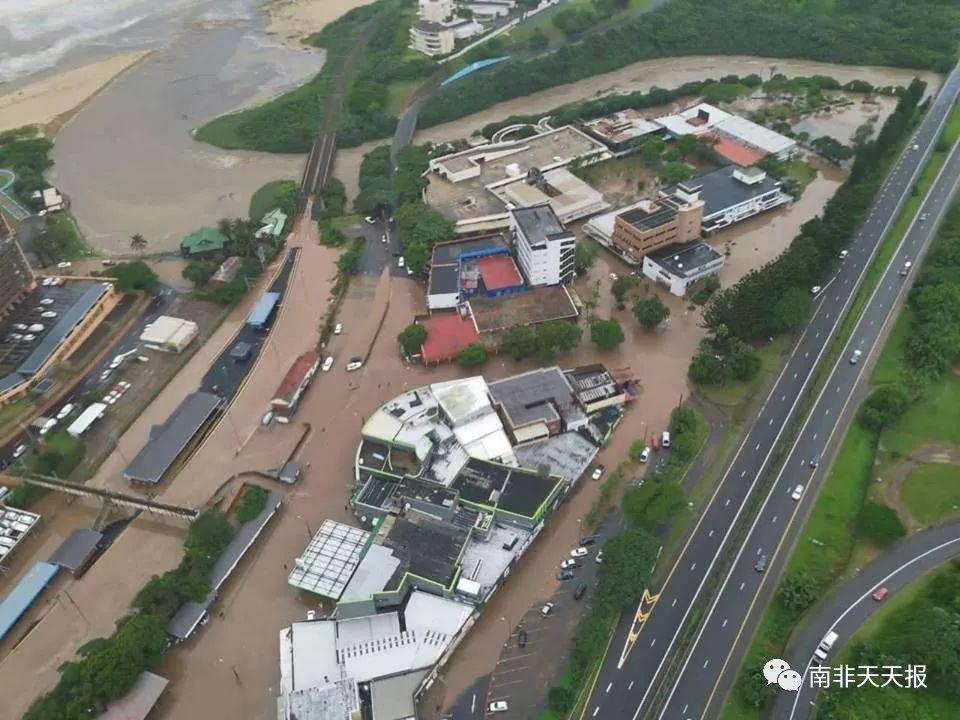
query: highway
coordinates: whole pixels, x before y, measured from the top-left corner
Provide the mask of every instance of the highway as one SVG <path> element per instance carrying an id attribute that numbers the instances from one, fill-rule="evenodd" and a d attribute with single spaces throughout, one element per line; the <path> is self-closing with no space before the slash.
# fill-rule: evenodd
<path id="1" fill-rule="evenodd" d="M 792 640 L 783 659 L 806 676 L 813 652 L 826 633 L 831 630 L 837 632 L 840 638 L 830 653 L 835 658 L 842 646 L 881 605 L 870 596 L 877 587 L 884 586 L 890 591 L 886 603 L 898 592 L 926 573 L 960 554 L 960 521 L 954 521 L 910 536 L 902 540 L 833 592 L 829 598 L 818 607 Z M 816 691 L 810 689 L 807 679 L 798 693 L 779 692 L 769 717 L 780 719 L 805 720 L 813 715 Z"/>
<path id="2" fill-rule="evenodd" d="M 651 714 L 650 704 L 664 678 L 663 673 L 676 648 L 678 638 L 713 569 L 751 501 L 801 398 L 851 303 L 883 237 L 891 227 L 935 145 L 960 89 L 960 69 L 952 70 L 915 135 L 895 165 L 850 245 L 847 260 L 837 262 L 834 276 L 826 278 L 812 317 L 697 522 L 660 590 L 649 594 L 634 616 L 621 620 L 582 717 L 618 720 Z M 665 718 L 717 717 L 708 713 L 720 673 L 740 631 L 742 621 L 766 574 L 753 569 L 762 554 L 772 563 L 797 504 L 788 495 L 796 484 L 809 482 L 809 460 L 822 454 L 862 366 L 849 366 L 846 349 L 840 363 L 846 372 L 834 373 L 814 409 L 815 422 L 807 422 L 747 539 L 743 545 L 665 703 L 663 712 L 652 714 Z M 933 220 L 924 225 L 914 225 L 890 264 L 847 349 L 861 348 L 866 356 L 905 285 L 898 273 L 905 259 L 916 258 L 929 235 Z M 922 209 L 936 216 L 946 200 L 941 181 Z"/>

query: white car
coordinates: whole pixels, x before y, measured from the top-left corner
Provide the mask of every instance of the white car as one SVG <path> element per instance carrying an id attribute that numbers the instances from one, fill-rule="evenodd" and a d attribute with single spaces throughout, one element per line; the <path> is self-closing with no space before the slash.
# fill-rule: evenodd
<path id="1" fill-rule="evenodd" d="M 25 342 L 31 342 L 37 338 L 34 334 L 27 334 L 23 336 L 22 340 Z"/>
<path id="2" fill-rule="evenodd" d="M 907 275 L 912 267 L 912 262 L 906 261 L 903 266 L 899 273 L 902 278 Z"/>
<path id="3" fill-rule="evenodd" d="M 382 234 L 381 238 L 381 242 L 385 244 L 387 243 L 388 239 L 387 235 L 386 234 Z"/>
<path id="4" fill-rule="evenodd" d="M 851 356 L 849 361 L 851 365 L 856 365 L 859 361 L 863 353 L 859 350 L 855 350 Z"/>
<path id="5" fill-rule="evenodd" d="M 413 276 L 414 273 L 410 267 L 407 267 L 406 270 L 406 274 L 409 276 Z"/>
<path id="6" fill-rule="evenodd" d="M 560 564 L 561 569 L 571 569 L 577 567 L 577 562 L 572 558 L 562 560 Z"/>
<path id="7" fill-rule="evenodd" d="M 343 327 L 342 323 L 337 323 L 334 328 L 333 333 L 335 335 L 339 335 L 343 332 Z"/>
<path id="8" fill-rule="evenodd" d="M 61 421 L 68 417 L 75 407 L 72 403 L 68 403 L 61 408 L 55 416 L 58 421 Z"/>
<path id="9" fill-rule="evenodd" d="M 12 326 L 15 330 L 24 331 L 26 331 L 28 326 L 22 323 L 17 323 Z"/>
<path id="10" fill-rule="evenodd" d="M 54 311 L 45 311 L 41 313 L 41 317 L 47 319 L 52 319 L 57 317 L 58 313 Z"/>
<path id="11" fill-rule="evenodd" d="M 577 558 L 582 557 L 588 555 L 589 551 L 588 548 L 581 546 L 570 551 L 571 558 Z"/>
<path id="12" fill-rule="evenodd" d="M 367 216 L 363 219 L 369 224 L 375 224 L 375 220 L 376 219 L 371 216 Z"/>
<path id="13" fill-rule="evenodd" d="M 43 425 L 40 429 L 39 434 L 43 436 L 47 435 L 58 424 L 58 420 L 55 418 L 49 418 Z"/>
<path id="14" fill-rule="evenodd" d="M 914 151 L 918 151 L 919 149 L 919 144 L 915 144 L 912 146 L 912 150 Z"/>
<path id="15" fill-rule="evenodd" d="M 822 291 L 822 287 L 818 285 L 816 285 L 811 288 L 811 294 L 815 296 L 820 294 Z"/>
<path id="16" fill-rule="evenodd" d="M 65 270 L 72 268 L 72 263 L 67 261 L 64 261 L 57 264 L 58 269 Z"/>
<path id="17" fill-rule="evenodd" d="M 603 560 L 603 550 L 601 549 L 595 559 L 595 563 L 602 564 Z"/>
<path id="18" fill-rule="evenodd" d="M 593 481 L 599 480 L 604 470 L 604 466 L 598 466 L 593 472 L 591 476 Z"/>
<path id="19" fill-rule="evenodd" d="M 548 617 L 552 612 L 555 606 L 553 602 L 547 602 L 541 607 L 540 614 L 544 617 Z"/>
<path id="20" fill-rule="evenodd" d="M 645 447 L 640 456 L 640 462 L 645 463 L 648 461 L 650 453 L 650 447 Z"/>
<path id="21" fill-rule="evenodd" d="M 804 485 L 798 484 L 794 489 L 791 496 L 793 500 L 798 501 L 801 497 L 803 493 L 804 489 Z"/>
<path id="22" fill-rule="evenodd" d="M 398 267 L 400 268 L 404 268 L 405 266 L 405 258 L 402 256 L 398 258 Z"/>
<path id="23" fill-rule="evenodd" d="M 28 331 L 32 333 L 37 333 L 45 331 L 45 326 L 41 324 L 36 323 L 29 326 Z"/>
<path id="24" fill-rule="evenodd" d="M 849 251 L 845 250 L 844 250 L 840 252 L 839 257 L 840 260 L 843 260 L 847 258 L 849 254 Z"/>
<path id="25" fill-rule="evenodd" d="M 363 361 L 360 359 L 353 359 L 347 363 L 346 368 L 346 372 L 351 372 L 359 369 L 363 367 Z"/>
<path id="26" fill-rule="evenodd" d="M 661 438 L 661 446 L 664 448 L 669 448 L 671 440 L 670 433 L 667 431 L 663 431 Z"/>
<path id="27" fill-rule="evenodd" d="M 508 711 L 509 707 L 507 701 L 503 700 L 499 700 L 490 703 L 488 707 L 488 712 L 492 713 Z"/>
<path id="28" fill-rule="evenodd" d="M 44 298 L 40 300 L 40 304 L 44 306 L 48 306 L 54 304 L 55 300 L 51 298 Z"/>
<path id="29" fill-rule="evenodd" d="M 18 459 L 26 452 L 27 448 L 26 444 L 19 444 L 13 452 L 13 458 Z"/>
<path id="30" fill-rule="evenodd" d="M 328 372 L 331 370 L 334 363 L 334 358 L 331 354 L 331 356 L 327 356 L 322 365 L 321 368 L 323 372 Z"/>

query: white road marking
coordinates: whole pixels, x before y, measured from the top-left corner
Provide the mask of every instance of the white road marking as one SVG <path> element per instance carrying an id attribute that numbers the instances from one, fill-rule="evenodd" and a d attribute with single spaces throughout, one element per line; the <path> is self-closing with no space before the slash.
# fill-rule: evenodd
<path id="1" fill-rule="evenodd" d="M 693 571 L 694 571 L 696 567 L 696 563 L 692 563 L 690 568 L 692 572 Z"/>
<path id="2" fill-rule="evenodd" d="M 742 592 L 744 588 L 745 584 L 745 582 L 742 582 L 739 589 Z"/>
<path id="3" fill-rule="evenodd" d="M 634 681 L 631 681 L 628 686 L 628 690 L 631 690 L 634 684 Z"/>
<path id="4" fill-rule="evenodd" d="M 613 685 L 612 681 L 611 681 L 606 688 L 605 692 L 606 692 L 608 695 Z"/>
<path id="5" fill-rule="evenodd" d="M 597 706 L 594 711 L 592 715 L 592 717 L 596 717 L 599 711 L 599 706 Z"/>
<path id="6" fill-rule="evenodd" d="M 778 516 L 774 516 L 772 519 L 772 523 L 776 523 Z"/>
<path id="7" fill-rule="evenodd" d="M 674 607 L 676 604 L 677 600 L 675 597 L 671 604 L 671 607 Z"/>
<path id="8" fill-rule="evenodd" d="M 708 534 L 708 537 L 712 537 L 713 533 L 714 535 L 714 530 L 710 530 Z"/>
<path id="9" fill-rule="evenodd" d="M 722 627 L 725 628 L 728 622 L 728 619 L 726 618 L 723 620 Z"/>

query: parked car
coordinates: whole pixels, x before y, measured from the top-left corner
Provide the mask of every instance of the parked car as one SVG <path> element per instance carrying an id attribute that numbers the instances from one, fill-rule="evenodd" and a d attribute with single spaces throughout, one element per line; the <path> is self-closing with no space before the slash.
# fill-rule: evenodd
<path id="1" fill-rule="evenodd" d="M 601 549 L 599 553 L 597 555 L 595 559 L 595 563 L 602 564 L 603 560 L 603 550 Z"/>
<path id="2" fill-rule="evenodd" d="M 553 611 L 555 607 L 555 604 L 551 602 L 547 602 L 541 607 L 540 614 L 544 617 L 548 617 Z"/>
<path id="3" fill-rule="evenodd" d="M 573 570 L 564 569 L 558 571 L 556 575 L 557 580 L 564 581 L 575 578 L 575 574 Z"/>
<path id="4" fill-rule="evenodd" d="M 333 333 L 334 335 L 338 335 L 342 334 L 343 328 L 343 327 L 342 323 L 337 323 L 334 328 Z"/>
<path id="5" fill-rule="evenodd" d="M 70 415 L 74 408 L 74 406 L 72 403 L 68 403 L 59 410 L 55 416 L 57 420 L 61 421 Z"/>
<path id="6" fill-rule="evenodd" d="M 768 563 L 768 559 L 766 555 L 762 554 L 754 565 L 754 569 L 758 572 L 764 572 L 766 568 Z"/>
<path id="7" fill-rule="evenodd" d="M 12 456 L 15 460 L 19 458 L 26 452 L 27 448 L 26 444 L 19 444 L 14 450 Z"/>
<path id="8" fill-rule="evenodd" d="M 108 259 L 105 259 L 101 261 L 102 266 L 107 267 L 111 267 L 117 265 L 116 261 Z"/>
<path id="9" fill-rule="evenodd" d="M 579 600 L 583 597 L 586 592 L 588 588 L 587 583 L 580 583 L 574 591 L 573 596 L 575 600 Z"/>
<path id="10" fill-rule="evenodd" d="M 404 268 L 405 266 L 405 258 L 402 256 L 398 258 L 398 267 L 400 268 Z"/>
<path id="11" fill-rule="evenodd" d="M 22 337 L 23 342 L 31 342 L 37 338 L 34 334 L 27 334 Z"/>
<path id="12" fill-rule="evenodd" d="M 872 599 L 878 602 L 882 602 L 889 593 L 888 588 L 884 586 L 880 586 L 871 595 Z"/>
<path id="13" fill-rule="evenodd" d="M 671 439 L 669 431 L 665 431 L 662 433 L 661 444 L 663 448 L 669 448 Z"/>
<path id="14" fill-rule="evenodd" d="M 639 459 L 641 463 L 645 463 L 648 461 L 650 453 L 650 447 L 645 447 L 641 453 Z"/>
<path id="15" fill-rule="evenodd" d="M 362 358 L 356 357 L 350 359 L 346 366 L 346 371 L 351 372 L 359 369 L 363 367 L 363 362 Z"/>
<path id="16" fill-rule="evenodd" d="M 561 569 L 572 569 L 578 567 L 576 560 L 572 558 L 568 558 L 561 561 L 560 566 Z"/>
<path id="17" fill-rule="evenodd" d="M 509 708 L 507 701 L 503 700 L 499 700 L 490 703 L 488 707 L 488 712 L 494 713 L 507 711 Z"/>
<path id="18" fill-rule="evenodd" d="M 519 629 L 517 636 L 517 643 L 519 648 L 525 648 L 527 644 L 528 638 L 528 632 L 524 629 Z"/>
<path id="19" fill-rule="evenodd" d="M 588 546 L 592 545 L 599 539 L 599 535 L 589 535 L 581 538 L 580 542 L 581 546 Z"/>
<path id="20" fill-rule="evenodd" d="M 41 313 L 41 317 L 47 319 L 52 319 L 57 317 L 58 313 L 54 311 L 45 311 Z"/>
<path id="21" fill-rule="evenodd" d="M 804 489 L 804 484 L 798 484 L 794 489 L 791 494 L 792 500 L 798 501 L 801 497 L 803 493 Z"/>
<path id="22" fill-rule="evenodd" d="M 367 216 L 363 219 L 369 224 L 375 224 L 375 218 L 371 216 Z"/>
<path id="23" fill-rule="evenodd" d="M 849 361 L 851 365 L 856 365 L 859 361 L 863 353 L 857 348 L 852 354 Z"/>
<path id="24" fill-rule="evenodd" d="M 48 306 L 54 304 L 55 300 L 52 298 L 44 298 L 40 300 L 40 304 L 44 306 Z"/>
<path id="25" fill-rule="evenodd" d="M 15 323 L 12 327 L 16 330 L 22 331 L 26 331 L 28 328 L 28 326 L 22 323 Z"/>
<path id="26" fill-rule="evenodd" d="M 261 425 L 266 427 L 270 425 L 274 418 L 274 414 L 273 411 L 268 411 L 261 417 Z"/>
<path id="27" fill-rule="evenodd" d="M 650 440 L 650 446 L 654 451 L 658 451 L 660 448 L 660 442 L 658 434 L 652 434 Z"/>
<path id="28" fill-rule="evenodd" d="M 323 372 L 329 372 L 332 368 L 334 362 L 334 358 L 332 355 L 326 357 L 321 367 Z"/>
<path id="29" fill-rule="evenodd" d="M 573 558 L 577 558 L 586 556 L 589 552 L 588 548 L 580 546 L 570 551 L 570 556 Z"/>
<path id="30" fill-rule="evenodd" d="M 602 465 L 597 465 L 593 472 L 591 476 L 592 480 L 596 481 L 600 479 L 604 471 L 605 467 Z"/>

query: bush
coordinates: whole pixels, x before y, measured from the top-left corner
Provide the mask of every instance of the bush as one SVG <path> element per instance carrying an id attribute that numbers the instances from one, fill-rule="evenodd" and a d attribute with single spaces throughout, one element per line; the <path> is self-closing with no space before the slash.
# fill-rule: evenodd
<path id="1" fill-rule="evenodd" d="M 216 271 L 217 267 L 214 263 L 191 261 L 185 266 L 181 272 L 182 277 L 192 283 L 196 289 L 205 287 Z"/>
<path id="2" fill-rule="evenodd" d="M 818 600 L 821 594 L 821 588 L 814 578 L 805 573 L 799 573 L 787 577 L 781 585 L 778 592 L 780 601 L 787 610 L 797 615 L 801 614 Z"/>
<path id="3" fill-rule="evenodd" d="M 364 242 L 362 238 L 357 238 L 350 242 L 349 248 L 338 258 L 337 265 L 340 272 L 345 275 L 357 273 L 360 267 L 363 253 Z"/>
<path id="4" fill-rule="evenodd" d="M 488 360 L 488 354 L 487 350 L 482 344 L 474 343 L 464 348 L 460 353 L 458 357 L 458 361 L 461 366 L 467 368 L 474 368 L 482 365 Z"/>
<path id="5" fill-rule="evenodd" d="M 858 535 L 877 545 L 887 545 L 905 536 L 906 528 L 894 509 L 886 505 L 868 500 L 863 505 L 858 520 Z"/>
<path id="6" fill-rule="evenodd" d="M 403 353 L 408 357 L 420 354 L 422 346 L 426 340 L 428 335 L 426 328 L 422 325 L 417 323 L 412 323 L 405 328 L 397 337 Z"/>
<path id="7" fill-rule="evenodd" d="M 599 348 L 607 350 L 614 348 L 622 343 L 625 339 L 623 331 L 619 323 L 616 319 L 611 318 L 609 319 L 596 319 L 591 324 L 591 339 Z"/>
<path id="8" fill-rule="evenodd" d="M 903 415 L 911 404 L 910 394 L 905 386 L 901 384 L 883 385 L 873 391 L 861 407 L 858 418 L 861 425 L 870 430 L 877 432 L 896 423 Z"/>
<path id="9" fill-rule="evenodd" d="M 268 492 L 258 485 L 249 485 L 245 491 L 236 512 L 237 520 L 243 524 L 254 519 L 265 509 L 268 496 Z"/>

